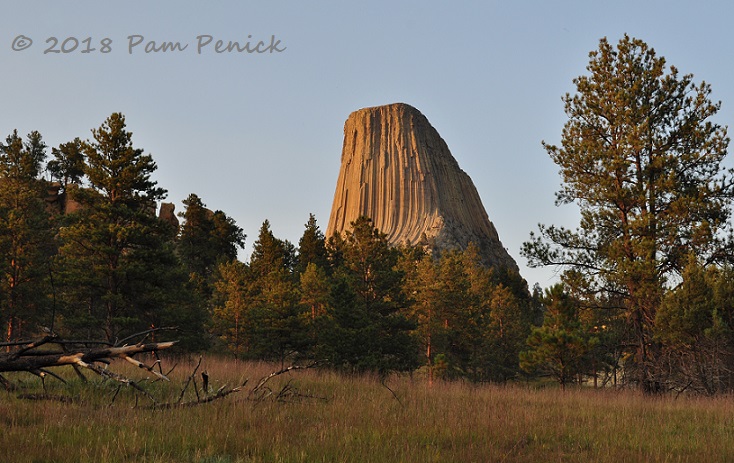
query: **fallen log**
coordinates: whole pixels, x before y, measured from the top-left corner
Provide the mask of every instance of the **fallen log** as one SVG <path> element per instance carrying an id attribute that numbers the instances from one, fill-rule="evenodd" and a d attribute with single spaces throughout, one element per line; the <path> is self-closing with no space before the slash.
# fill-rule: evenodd
<path id="1" fill-rule="evenodd" d="M 34 352 L 33 349 L 53 342 L 52 338 L 29 343 L 15 352 L 0 354 L 0 373 L 25 371 L 29 372 L 42 370 L 46 368 L 73 365 L 89 368 L 88 365 L 98 362 L 107 361 L 116 358 L 120 358 L 130 362 L 155 374 L 161 376 L 141 363 L 129 357 L 138 353 L 158 351 L 172 347 L 176 342 L 160 342 L 117 347 L 76 348 L 67 353 L 63 352 Z"/>
<path id="2" fill-rule="evenodd" d="M 151 401 L 149 408 L 161 410 L 193 407 L 214 402 L 245 389 L 247 379 L 242 385 L 231 388 L 224 385 L 211 394 L 209 389 L 212 384 L 206 369 L 201 373 L 203 389 L 200 394 L 196 379 L 196 375 L 203 362 L 201 357 L 181 390 L 177 400 L 168 402 L 160 401 L 143 386 L 146 379 L 139 382 L 113 371 L 106 367 L 115 359 L 123 360 L 155 376 L 156 380 L 170 381 L 168 376 L 174 368 L 164 375 L 159 358 L 149 366 L 133 357 L 134 355 L 147 352 L 156 353 L 174 346 L 175 341 L 143 343 L 144 339 L 133 345 L 118 345 L 135 337 L 131 336 L 115 344 L 103 341 L 79 340 L 73 341 L 63 340 L 53 334 L 33 341 L 19 341 L 0 343 L 0 347 L 15 348 L 10 352 L 0 353 L 0 386 L 9 391 L 15 390 L 16 386 L 1 374 L 8 372 L 27 372 L 40 377 L 43 385 L 44 394 L 24 393 L 17 397 L 29 400 L 51 400 L 63 402 L 72 402 L 73 398 L 46 393 L 44 378 L 48 375 L 66 384 L 66 380 L 50 371 L 49 368 L 69 366 L 74 370 L 82 381 L 86 382 L 86 378 L 81 372 L 82 367 L 106 379 L 119 384 L 111 400 L 112 405 L 123 387 L 127 386 L 135 390 L 135 407 L 138 407 L 138 398 L 141 394 Z M 247 395 L 246 400 L 251 400 L 258 404 L 272 396 L 277 401 L 286 401 L 294 397 L 318 398 L 308 395 L 301 394 L 291 386 L 290 381 L 276 393 L 268 387 L 269 381 L 278 376 L 297 370 L 315 367 L 317 363 L 306 365 L 292 365 L 273 372 L 260 379 Z M 195 399 L 184 401 L 184 396 L 192 383 Z M 154 330 L 150 330 L 137 335 L 146 335 Z"/>

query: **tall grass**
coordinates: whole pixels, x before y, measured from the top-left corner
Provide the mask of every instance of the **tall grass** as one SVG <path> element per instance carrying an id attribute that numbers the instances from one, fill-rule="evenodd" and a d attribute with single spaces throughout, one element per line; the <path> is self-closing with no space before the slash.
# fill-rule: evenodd
<path id="1" fill-rule="evenodd" d="M 74 396 L 74 403 L 20 400 L 17 392 L 0 394 L 0 462 L 434 462 L 649 461 L 734 461 L 734 405 L 730 397 L 708 398 L 648 398 L 629 391 L 534 389 L 523 386 L 472 385 L 459 382 L 429 384 L 409 377 L 392 377 L 388 384 L 399 400 L 376 378 L 343 376 L 327 371 L 307 370 L 274 377 L 267 385 L 276 393 L 288 384 L 305 397 L 290 396 L 286 402 L 247 400 L 247 390 L 198 407 L 163 410 L 146 409 L 150 402 L 136 393 L 124 388 L 110 405 L 118 385 L 96 379 L 84 385 L 72 376 L 68 385 L 47 381 L 48 393 Z M 201 364 L 212 379 L 212 391 L 226 383 L 233 387 L 249 379 L 248 389 L 278 366 L 209 359 Z M 165 401 L 175 401 L 194 364 L 183 361 L 172 374 L 172 384 L 146 384 L 153 394 Z M 30 377 L 23 380 L 24 392 L 39 392 L 39 381 Z M 112 368 L 140 379 L 141 373 L 116 362 Z M 190 389 L 187 401 L 194 398 Z"/>

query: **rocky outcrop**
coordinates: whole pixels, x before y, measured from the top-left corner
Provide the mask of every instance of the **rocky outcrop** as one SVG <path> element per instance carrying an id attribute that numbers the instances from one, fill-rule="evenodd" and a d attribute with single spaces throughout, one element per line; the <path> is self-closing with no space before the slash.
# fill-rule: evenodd
<path id="1" fill-rule="evenodd" d="M 64 215 L 71 214 L 83 209 L 83 205 L 73 200 L 65 190 L 69 188 L 79 188 L 79 185 L 71 184 L 65 188 L 58 182 L 49 182 L 47 185 L 47 194 L 44 198 L 48 212 L 54 215 Z M 158 218 L 177 229 L 180 225 L 175 213 L 175 203 L 170 203 L 162 202 L 159 213 L 157 214 Z M 148 205 L 148 209 L 151 215 L 156 215 L 157 209 L 156 203 L 154 202 Z"/>
<path id="2" fill-rule="evenodd" d="M 517 270 L 517 265 L 501 244 L 496 229 L 489 219 L 471 179 L 458 165 L 444 141 L 426 118 L 416 108 L 401 103 L 358 110 L 351 114 L 345 124 L 341 166 L 326 236 L 342 232 L 349 227 L 351 222 L 363 215 L 371 218 L 375 227 L 385 233 L 392 244 L 423 244 L 436 253 L 449 249 L 465 249 L 471 241 L 478 247 L 483 261 L 489 265 Z"/>
<path id="3" fill-rule="evenodd" d="M 169 224 L 177 230 L 179 226 L 179 221 L 175 213 L 175 204 L 163 202 L 160 207 L 159 218 L 163 221 Z"/>
<path id="4" fill-rule="evenodd" d="M 59 214 L 63 215 L 73 213 L 81 209 L 82 205 L 71 198 L 64 187 L 58 182 L 49 182 L 47 185 L 47 195 L 45 198 L 46 207 L 49 212 L 54 215 Z M 71 184 L 66 186 L 69 188 L 78 188 L 79 185 Z"/>

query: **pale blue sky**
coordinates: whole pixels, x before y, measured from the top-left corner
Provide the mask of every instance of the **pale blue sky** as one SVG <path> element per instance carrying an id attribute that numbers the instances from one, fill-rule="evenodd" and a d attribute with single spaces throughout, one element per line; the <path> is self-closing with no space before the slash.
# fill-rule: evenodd
<path id="1" fill-rule="evenodd" d="M 141 0 L 113 1 L 3 0 L 0 12 L 0 137 L 16 128 L 23 134 L 38 129 L 51 147 L 78 137 L 85 138 L 113 112 L 124 112 L 136 146 L 153 155 L 159 167 L 156 178 L 180 212 L 182 200 L 193 191 L 212 209 L 222 209 L 247 232 L 248 253 L 262 220 L 269 219 L 276 236 L 297 242 L 311 211 L 325 230 L 339 168 L 343 123 L 352 110 L 401 101 L 412 105 L 424 113 L 443 137 L 462 168 L 471 176 L 493 223 L 527 281 L 547 286 L 555 280 L 551 270 L 530 270 L 518 251 L 537 223 L 575 225 L 575 206 L 554 207 L 554 194 L 560 183 L 556 168 L 540 145 L 542 140 L 557 144 L 565 118 L 560 97 L 573 89 L 572 78 L 584 74 L 589 53 L 605 35 L 614 44 L 626 33 L 645 41 L 681 71 L 713 85 L 713 97 L 723 103 L 716 122 L 731 126 L 734 118 L 734 16 L 730 2 L 632 1 L 488 1 L 484 2 L 412 1 L 204 1 Z M 286 49 L 283 53 L 247 54 L 196 53 L 196 37 L 205 33 L 223 41 L 246 41 L 248 35 L 268 42 L 273 34 Z M 110 53 L 79 53 L 84 43 L 73 53 L 43 54 L 48 36 L 60 39 L 92 37 L 91 47 L 107 36 L 112 41 Z M 142 45 L 128 53 L 128 36 L 136 34 L 156 42 L 169 41 L 190 45 L 183 52 L 144 54 Z M 12 51 L 13 39 L 21 34 L 34 40 L 25 51 Z"/>

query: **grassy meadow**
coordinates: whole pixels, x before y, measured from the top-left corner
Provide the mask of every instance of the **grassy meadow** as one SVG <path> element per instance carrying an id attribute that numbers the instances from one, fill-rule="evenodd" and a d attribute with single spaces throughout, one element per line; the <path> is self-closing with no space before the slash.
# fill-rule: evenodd
<path id="1" fill-rule="evenodd" d="M 256 401 L 247 392 L 278 366 L 205 358 L 200 369 L 209 372 L 211 390 L 249 382 L 241 392 L 195 407 L 162 410 L 148 408 L 152 401 L 126 386 L 115 396 L 118 384 L 88 375 L 90 382 L 82 384 L 71 371 L 62 370 L 68 385 L 47 378 L 47 394 L 73 397 L 73 402 L 20 399 L 21 394 L 42 393 L 40 379 L 24 374 L 5 374 L 21 387 L 15 392 L 0 392 L 0 460 L 4 462 L 488 462 L 625 462 L 734 461 L 734 400 L 730 397 L 707 398 L 675 397 L 648 398 L 631 391 L 543 388 L 435 382 L 431 387 L 419 377 L 392 377 L 387 383 L 398 399 L 375 378 L 344 376 L 321 370 L 298 370 L 274 377 L 266 384 L 274 394 Z M 181 359 L 171 375 L 172 382 L 141 382 L 160 402 L 176 401 L 196 362 Z M 132 378 L 143 379 L 148 373 L 120 361 L 109 367 Z M 189 387 L 184 401 L 197 399 Z M 281 391 L 283 400 L 274 400 Z"/>

